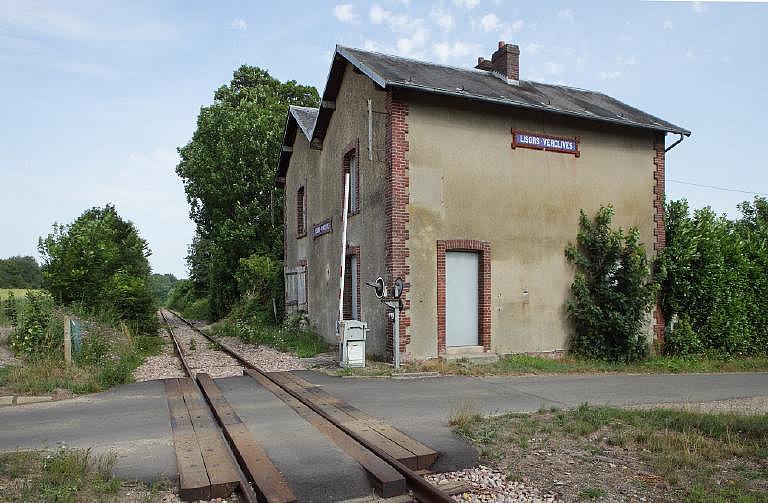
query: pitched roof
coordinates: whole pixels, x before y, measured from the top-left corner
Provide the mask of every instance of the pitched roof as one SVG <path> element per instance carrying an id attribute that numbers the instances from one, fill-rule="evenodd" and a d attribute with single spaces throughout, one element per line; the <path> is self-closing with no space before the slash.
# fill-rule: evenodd
<path id="1" fill-rule="evenodd" d="M 289 106 L 289 112 L 294 119 L 295 119 L 298 126 L 302 131 L 309 141 L 312 139 L 312 134 L 319 109 L 317 108 L 294 106 Z"/>
<path id="2" fill-rule="evenodd" d="M 283 145 L 292 145 L 295 133 L 288 135 L 291 118 L 300 126 L 313 148 L 320 148 L 335 108 L 335 101 L 340 88 L 345 66 L 348 62 L 382 88 L 398 88 L 417 92 L 449 96 L 516 108 L 525 109 L 662 132 L 669 132 L 689 136 L 690 131 L 626 104 L 603 93 L 559 85 L 554 85 L 524 80 L 509 84 L 490 71 L 453 67 L 341 46 L 337 46 L 319 109 L 291 107 Z M 278 179 L 285 176 L 288 159 L 281 154 L 278 170 Z"/>

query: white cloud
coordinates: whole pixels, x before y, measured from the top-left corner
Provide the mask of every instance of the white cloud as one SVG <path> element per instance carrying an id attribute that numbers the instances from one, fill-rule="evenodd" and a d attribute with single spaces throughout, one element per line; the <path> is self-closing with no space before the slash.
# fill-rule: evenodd
<path id="1" fill-rule="evenodd" d="M 668 20 L 665 20 L 663 23 L 663 28 L 670 31 L 674 30 L 674 26 L 672 22 Z"/>
<path id="2" fill-rule="evenodd" d="M 692 8 L 694 12 L 700 14 L 705 12 L 709 9 L 708 8 L 703 2 L 699 1 L 693 1 L 691 4 Z"/>
<path id="3" fill-rule="evenodd" d="M 614 70 L 610 71 L 599 71 L 597 77 L 603 80 L 608 80 L 615 79 L 621 77 L 622 73 L 622 72 L 617 70 Z"/>
<path id="4" fill-rule="evenodd" d="M 441 7 L 436 7 L 431 10 L 430 17 L 432 19 L 433 23 L 447 32 L 451 30 L 455 26 L 455 21 L 453 16 L 451 12 L 445 10 Z"/>
<path id="5" fill-rule="evenodd" d="M 408 57 L 414 57 L 418 58 L 424 56 L 423 51 L 429 38 L 429 32 L 426 28 L 418 27 L 409 37 L 402 37 L 397 40 L 396 46 L 398 54 Z"/>
<path id="6" fill-rule="evenodd" d="M 248 26 L 245 20 L 240 18 L 232 20 L 232 21 L 229 26 L 230 29 L 237 30 L 247 30 Z"/>
<path id="7" fill-rule="evenodd" d="M 573 11 L 568 8 L 563 10 L 559 11 L 557 15 L 559 19 L 567 21 L 573 21 L 575 17 Z"/>
<path id="8" fill-rule="evenodd" d="M 544 68 L 545 72 L 550 75 L 557 75 L 562 74 L 565 68 L 564 65 L 553 61 L 549 61 L 545 63 Z"/>
<path id="9" fill-rule="evenodd" d="M 474 9 L 480 2 L 480 0 L 454 0 L 454 4 L 460 7 L 470 10 Z"/>
<path id="10" fill-rule="evenodd" d="M 354 11 L 354 4 L 337 4 L 334 8 L 333 13 L 334 17 L 340 21 L 346 23 L 353 23 L 357 22 L 357 16 Z"/>
<path id="11" fill-rule="evenodd" d="M 461 58 L 465 58 L 479 51 L 477 44 L 470 44 L 460 41 L 454 41 L 453 43 L 447 42 L 434 43 L 432 46 L 433 51 L 439 60 L 444 62 L 450 60 Z"/>
<path id="12" fill-rule="evenodd" d="M 391 12 L 384 9 L 380 6 L 378 4 L 374 4 L 371 8 L 369 12 L 369 17 L 371 21 L 375 24 L 380 24 L 387 20 L 391 17 Z"/>
<path id="13" fill-rule="evenodd" d="M 89 41 L 117 41 L 144 42 L 174 39 L 177 31 L 169 25 L 146 19 L 147 14 L 137 10 L 136 6 L 132 4 L 111 7 L 100 3 L 95 3 L 86 8 L 77 10 L 76 6 L 61 7 L 47 2 L 35 0 L 2 0 L 0 4 L 0 32 L 20 31 L 34 33 L 49 38 Z"/>
<path id="14" fill-rule="evenodd" d="M 543 46 L 541 44 L 535 43 L 529 43 L 524 46 L 524 48 L 522 52 L 527 55 L 537 55 L 541 50 Z"/>
<path id="15" fill-rule="evenodd" d="M 500 35 L 503 40 L 511 42 L 514 38 L 517 32 L 518 32 L 522 29 L 524 25 L 524 21 L 520 20 L 516 20 L 510 24 L 504 25 L 506 26 Z"/>
<path id="16" fill-rule="evenodd" d="M 621 65 L 622 66 L 632 66 L 636 64 L 636 60 L 634 57 L 626 58 L 618 54 L 615 58 L 617 64 Z"/>
<path id="17" fill-rule="evenodd" d="M 489 32 L 497 29 L 500 25 L 500 19 L 496 15 L 492 13 L 488 13 L 481 18 L 479 23 L 481 27 L 485 32 Z"/>
<path id="18" fill-rule="evenodd" d="M 380 51 L 381 47 L 378 42 L 374 41 L 375 40 L 366 39 L 364 42 L 363 48 L 368 51 Z"/>

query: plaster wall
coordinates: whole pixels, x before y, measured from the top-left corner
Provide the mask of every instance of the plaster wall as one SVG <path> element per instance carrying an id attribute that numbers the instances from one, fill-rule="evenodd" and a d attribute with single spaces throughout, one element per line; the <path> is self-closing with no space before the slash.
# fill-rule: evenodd
<path id="1" fill-rule="evenodd" d="M 409 97 L 409 248 L 411 316 L 409 353 L 416 359 L 437 356 L 436 240 L 449 239 L 473 239 L 491 242 L 491 350 L 498 353 L 565 350 L 570 330 L 565 305 L 574 273 L 563 252 L 568 242 L 575 242 L 580 208 L 592 217 L 601 205 L 613 204 L 615 211 L 614 226 L 637 227 L 650 258 L 653 254 L 654 198 L 653 133 L 640 130 L 597 125 L 581 120 L 555 117 L 469 103 L 448 102 L 436 97 Z M 511 127 L 563 137 L 580 137 L 581 156 L 511 147 Z"/>
<path id="2" fill-rule="evenodd" d="M 350 144 L 360 145 L 357 152 L 360 184 L 360 212 L 349 217 L 347 241 L 349 246 L 359 246 L 361 319 L 368 322 L 370 332 L 366 347 L 368 353 L 382 355 L 386 347 L 386 315 L 383 307 L 365 282 L 374 280 L 384 273 L 385 232 L 384 225 L 384 195 L 386 167 L 385 148 L 386 132 L 385 93 L 370 80 L 347 65 L 322 150 L 311 150 L 307 139 L 299 130 L 286 177 L 286 267 L 296 266 L 301 259 L 307 259 L 308 316 L 311 324 L 328 342 L 335 343 L 335 329 L 338 313 L 339 270 L 341 255 L 341 229 L 343 190 L 343 156 Z M 308 232 L 306 237 L 296 239 L 296 192 L 303 183 L 306 187 Z M 313 224 L 332 218 L 333 231 L 315 239 L 312 235 Z M 369 160 L 368 137 L 368 99 L 372 99 L 373 119 L 373 149 Z"/>

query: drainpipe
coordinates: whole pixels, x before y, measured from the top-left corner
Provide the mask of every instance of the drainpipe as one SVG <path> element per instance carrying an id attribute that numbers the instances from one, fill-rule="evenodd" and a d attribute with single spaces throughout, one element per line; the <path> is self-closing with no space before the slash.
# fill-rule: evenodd
<path id="1" fill-rule="evenodd" d="M 670 151 L 671 150 L 676 146 L 683 141 L 684 137 L 684 135 L 683 133 L 679 133 L 679 139 L 677 140 L 668 147 L 665 149 L 665 153 Z"/>

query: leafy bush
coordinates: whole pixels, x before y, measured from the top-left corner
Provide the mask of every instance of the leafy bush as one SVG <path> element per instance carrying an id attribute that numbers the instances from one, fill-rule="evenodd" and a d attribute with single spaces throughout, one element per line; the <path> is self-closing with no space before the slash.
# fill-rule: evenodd
<path id="1" fill-rule="evenodd" d="M 282 264 L 266 255 L 253 254 L 249 257 L 241 260 L 236 276 L 239 289 L 242 294 L 241 302 L 235 305 L 234 312 L 237 308 L 245 309 L 247 313 L 258 316 L 264 323 L 273 319 L 273 300 L 282 299 L 283 295 L 283 283 Z"/>
<path id="2" fill-rule="evenodd" d="M 52 300 L 49 296 L 38 292 L 28 291 L 26 298 L 26 302 L 16 315 L 17 323 L 9 338 L 9 345 L 15 352 L 36 357 L 53 354 L 62 348 L 63 336 L 63 315 L 54 311 Z"/>
<path id="3" fill-rule="evenodd" d="M 169 293 L 168 298 L 167 307 L 178 312 L 187 318 L 199 320 L 205 320 L 211 318 L 209 298 L 199 296 L 194 284 L 191 280 L 186 279 L 178 281 Z"/>
<path id="4" fill-rule="evenodd" d="M 686 318 L 682 318 L 675 323 L 674 328 L 666 330 L 664 342 L 664 352 L 669 355 L 688 356 L 700 355 L 704 348 L 698 336 L 691 325 L 690 321 Z"/>
<path id="5" fill-rule="evenodd" d="M 223 336 L 236 337 L 247 343 L 265 345 L 284 352 L 289 352 L 301 357 L 310 357 L 328 350 L 328 344 L 320 337 L 299 317 L 289 317 L 282 326 L 276 326 L 260 322 L 256 319 L 235 319 L 230 316 L 214 325 L 211 330 L 213 335 L 219 337 Z"/>
<path id="6" fill-rule="evenodd" d="M 66 304 L 78 303 L 91 310 L 113 310 L 122 320 L 131 321 L 138 330 L 148 333 L 155 333 L 157 329 L 157 320 L 148 283 L 150 268 L 147 257 L 151 254 L 147 244 L 139 235 L 134 225 L 120 217 L 113 206 L 108 205 L 103 208 L 90 208 L 70 225 L 54 225 L 54 231 L 44 239 L 40 239 L 39 250 L 44 260 L 42 268 L 44 284 L 58 302 Z"/>
<path id="7" fill-rule="evenodd" d="M 690 212 L 686 200 L 670 202 L 667 206 L 665 224 L 668 243 L 658 260 L 662 277 L 662 307 L 667 321 L 677 317 L 685 323 L 678 329 L 672 330 L 664 351 L 669 354 L 687 354 L 691 351 L 714 351 L 727 355 L 742 356 L 768 353 L 768 201 L 757 197 L 753 203 L 746 202 L 739 205 L 743 217 L 735 221 L 716 215 L 709 207 Z"/>
<path id="8" fill-rule="evenodd" d="M 582 211 L 580 215 L 580 228 L 575 245 L 569 243 L 565 252 L 567 259 L 576 266 L 575 279 L 571 287 L 572 296 L 567 303 L 568 313 L 574 326 L 574 333 L 570 343 L 570 351 L 589 358 L 605 359 L 612 361 L 634 361 L 646 355 L 648 344 L 643 330 L 644 314 L 651 306 L 655 291 L 645 253 L 636 228 L 631 228 L 626 236 L 621 228 L 614 230 L 610 228 L 614 210 L 609 206 L 600 208 L 593 221 Z"/>

